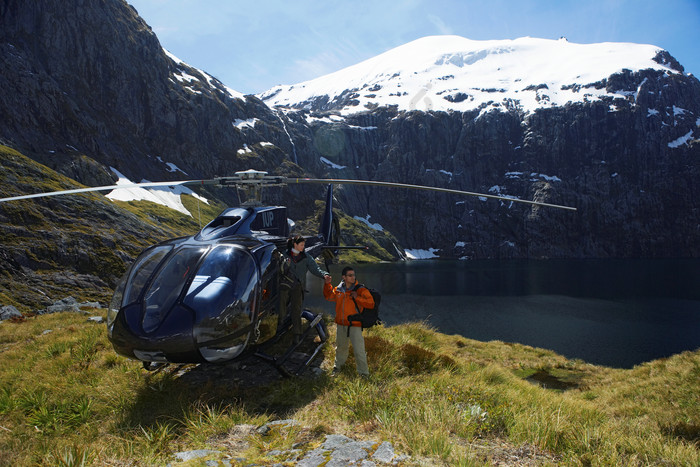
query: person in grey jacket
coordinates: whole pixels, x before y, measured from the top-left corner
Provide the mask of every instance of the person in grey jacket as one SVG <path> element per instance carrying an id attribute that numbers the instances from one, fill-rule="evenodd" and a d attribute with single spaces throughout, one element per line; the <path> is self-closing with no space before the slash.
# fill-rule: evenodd
<path id="1" fill-rule="evenodd" d="M 302 333 L 301 314 L 303 297 L 306 287 L 306 275 L 307 271 L 320 278 L 331 277 L 328 272 L 321 270 L 315 260 L 304 252 L 305 246 L 305 240 L 302 236 L 298 235 L 289 240 L 287 245 L 288 249 L 283 255 L 282 277 L 280 283 L 280 318 L 285 317 L 286 306 L 289 301 L 289 311 L 292 322 L 294 338 L 294 343 L 300 342 Z"/>

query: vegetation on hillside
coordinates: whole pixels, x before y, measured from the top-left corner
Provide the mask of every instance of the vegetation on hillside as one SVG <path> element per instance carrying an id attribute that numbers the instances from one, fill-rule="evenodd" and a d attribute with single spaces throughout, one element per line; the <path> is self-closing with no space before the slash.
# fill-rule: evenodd
<path id="1" fill-rule="evenodd" d="M 392 261 L 399 260 L 398 241 L 390 232 L 371 228 L 368 224 L 350 216 L 339 209 L 334 209 L 334 215 L 338 218 L 340 230 L 339 246 L 364 246 L 368 249 L 346 250 L 340 250 L 339 257 L 341 262 L 352 264 L 369 262 Z M 315 213 L 307 219 L 297 222 L 297 230 L 306 235 L 318 233 L 325 206 L 325 201 L 317 200 L 315 204 Z"/>
<path id="2" fill-rule="evenodd" d="M 197 368 L 199 379 L 192 381 L 193 369 L 146 373 L 139 364 L 114 354 L 103 326 L 71 312 L 0 322 L 0 465 L 166 465 L 176 452 L 204 448 L 220 451 L 216 456 L 266 464 L 272 451 L 300 446 L 307 452 L 320 444 L 326 434 L 337 433 L 360 439 L 391 441 L 399 451 L 409 455 L 406 465 L 476 465 L 524 458 L 534 463 L 576 465 L 700 465 L 700 349 L 638 366 L 630 370 L 617 370 L 568 360 L 546 350 L 499 342 L 481 342 L 440 334 L 420 322 L 370 330 L 366 339 L 372 377 L 369 381 L 355 378 L 352 359 L 337 379 L 324 375 L 283 380 L 278 377 L 239 376 L 235 366 Z M 0 305 L 13 305 L 25 313 L 72 293 L 78 300 L 108 301 L 113 283 L 142 248 L 167 238 L 194 233 L 225 207 L 183 196 L 183 202 L 193 218 L 149 202 L 110 202 L 96 192 L 67 197 L 0 204 Z M 76 188 L 80 185 L 6 147 L 0 145 L 0 197 L 34 192 Z M 343 251 L 343 262 L 390 260 L 396 256 L 396 239 L 338 211 L 342 245 L 367 245 L 368 251 Z M 299 428 L 264 435 L 240 429 L 287 417 L 299 421 Z M 316 202 L 314 215 L 298 223 L 297 231 L 307 235 L 317 232 L 323 201 Z M 322 369 L 328 370 L 334 356 L 332 344 L 324 350 Z M 90 310 L 103 317 L 105 310 Z"/>
<path id="3" fill-rule="evenodd" d="M 197 449 L 216 449 L 209 459 L 226 459 L 236 465 L 251 462 L 267 465 L 272 450 L 315 449 L 330 432 L 360 439 L 390 441 L 397 451 L 411 456 L 402 465 L 479 465 L 515 459 L 541 464 L 586 465 L 700 465 L 700 397 L 696 388 L 700 375 L 700 350 L 644 364 L 627 371 L 573 362 L 546 350 L 499 342 L 481 342 L 438 333 L 421 323 L 375 328 L 365 334 L 372 378 L 367 381 L 356 377 L 352 357 L 338 378 L 325 375 L 285 379 L 277 377 L 256 381 L 238 377 L 234 366 L 203 368 L 197 381 L 173 370 L 147 374 L 138 363 L 116 355 L 107 340 L 104 326 L 75 313 L 59 313 L 0 323 L 0 465 L 163 465 L 174 462 L 173 453 Z M 256 427 L 273 420 L 292 418 L 300 422 L 296 428 L 262 435 L 253 430 L 241 435 L 241 427 Z M 545 375 L 555 382 L 565 382 L 564 389 L 543 388 L 531 379 Z M 326 346 L 322 368 L 329 371 L 334 353 L 332 345 Z M 203 459 L 187 465 L 205 465 Z M 89 310 L 102 316 L 105 310 Z"/>
<path id="4" fill-rule="evenodd" d="M 0 203 L 0 232 L 3 240 L 0 249 L 0 305 L 12 305 L 24 312 L 34 311 L 72 294 L 78 301 L 89 300 L 106 303 L 111 295 L 113 286 L 139 252 L 148 246 L 170 238 L 192 234 L 223 210 L 224 206 L 213 201 L 208 204 L 186 195 L 180 197 L 192 216 L 147 201 L 113 202 L 98 193 L 82 193 L 77 195 L 33 199 Z M 85 187 L 5 146 L 0 146 L 0 198 L 33 193 L 82 188 Z"/>

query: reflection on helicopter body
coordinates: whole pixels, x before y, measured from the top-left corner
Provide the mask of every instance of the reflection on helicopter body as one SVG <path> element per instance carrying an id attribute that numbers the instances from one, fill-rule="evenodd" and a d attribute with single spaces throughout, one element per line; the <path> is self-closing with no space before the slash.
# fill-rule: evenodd
<path id="1" fill-rule="evenodd" d="M 235 239 L 235 244 L 224 242 L 211 246 L 189 239 L 178 239 L 153 247 L 141 254 L 118 287 L 110 310 L 121 310 L 110 327 L 110 337 L 117 352 L 132 358 L 156 362 L 222 362 L 237 357 L 249 344 L 262 343 L 276 335 L 282 323 L 278 309 L 280 258 L 275 244 L 243 237 Z"/>

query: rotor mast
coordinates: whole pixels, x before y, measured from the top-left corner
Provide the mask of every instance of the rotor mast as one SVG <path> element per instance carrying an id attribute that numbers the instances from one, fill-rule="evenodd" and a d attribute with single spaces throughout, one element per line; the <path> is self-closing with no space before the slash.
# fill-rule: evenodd
<path id="1" fill-rule="evenodd" d="M 258 207 L 263 205 L 262 200 L 262 189 L 266 186 L 270 187 L 287 185 L 284 181 L 284 177 L 276 176 L 269 176 L 266 171 L 258 171 L 252 169 L 245 171 L 241 171 L 235 172 L 235 175 L 230 177 L 220 177 L 215 179 L 216 186 L 221 187 L 234 187 L 245 191 L 246 201 L 241 204 L 244 207 Z"/>

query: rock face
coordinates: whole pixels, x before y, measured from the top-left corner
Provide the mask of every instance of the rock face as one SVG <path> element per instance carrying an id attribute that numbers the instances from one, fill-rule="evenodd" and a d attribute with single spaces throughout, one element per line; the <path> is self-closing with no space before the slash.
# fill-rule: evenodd
<path id="1" fill-rule="evenodd" d="M 333 96 L 273 111 L 255 96 L 243 96 L 225 87 L 220 81 L 166 54 L 149 27 L 124 0 L 42 0 L 38 2 L 7 0 L 0 7 L 0 142 L 87 185 L 112 184 L 111 166 L 135 181 L 210 177 L 253 168 L 273 173 L 383 180 L 505 195 L 577 207 L 576 213 L 475 198 L 391 189 L 346 186 L 337 190 L 338 207 L 355 216 L 367 218 L 395 234 L 403 248 L 437 248 L 444 257 L 486 258 L 555 257 L 700 257 L 698 196 L 700 168 L 700 81 L 682 73 L 682 67 L 664 50 L 654 60 L 669 68 L 625 70 L 579 88 L 560 89 L 556 92 L 595 93 L 599 98 L 526 110 L 510 100 L 498 100 L 503 93 L 496 85 L 478 90 L 479 97 L 493 95 L 493 101 L 463 111 L 407 110 L 376 104 L 339 116 L 338 109 L 382 90 L 378 83 L 364 89 L 339 89 Z M 295 218 L 309 215 L 322 190 L 289 188 L 271 195 L 269 202 L 286 204 Z M 439 99 L 466 107 L 478 92 L 457 88 Z M 544 102 L 556 91 L 543 84 L 522 89 Z M 220 194 L 225 201 L 236 202 L 236 195 Z"/>
<path id="2" fill-rule="evenodd" d="M 700 161 L 700 81 L 683 73 L 683 68 L 668 52 L 655 47 L 630 44 L 579 44 L 528 38 L 506 41 L 473 41 L 453 36 L 437 36 L 420 39 L 338 72 L 293 86 L 280 86 L 260 95 L 266 102 L 283 105 L 311 126 L 308 137 L 326 158 L 334 176 L 367 178 L 438 186 L 570 205 L 579 209 L 576 213 L 518 206 L 505 203 L 408 192 L 391 194 L 374 189 L 346 189 L 345 205 L 356 215 L 367 216 L 389 229 L 409 248 L 440 248 L 443 255 L 474 258 L 493 257 L 576 257 L 697 256 L 700 251 L 693 241 L 698 229 L 697 189 L 694 185 Z"/>
<path id="3" fill-rule="evenodd" d="M 114 167 L 134 180 L 196 177 L 231 173 L 254 164 L 265 170 L 274 168 L 292 148 L 279 117 L 254 96 L 245 96 L 228 89 L 213 77 L 171 57 L 162 49 L 155 35 L 131 6 L 122 0 L 81 1 L 42 0 L 36 3 L 11 0 L 0 5 L 0 80 L 1 140 L 48 166 L 87 184 L 111 182 L 109 173 L 90 171 L 76 163 L 77 155 L 84 154 L 106 167 Z M 257 156 L 245 158 L 239 157 L 239 150 L 255 148 Z M 169 174 L 167 163 L 175 164 L 180 170 Z"/>
<path id="4" fill-rule="evenodd" d="M 319 151 L 337 167 L 328 171 L 335 178 L 364 178 L 439 186 L 470 191 L 507 195 L 576 207 L 576 213 L 536 207 L 530 208 L 503 202 L 408 191 L 395 193 L 390 189 L 344 187 L 343 205 L 355 215 L 366 216 L 393 232 L 406 248 L 440 248 L 445 256 L 477 258 L 549 257 L 698 257 L 700 250 L 695 241 L 700 221 L 697 177 L 700 173 L 700 145 L 697 140 L 700 111 L 700 83 L 693 77 L 642 72 L 613 76 L 607 85 L 631 90 L 642 89 L 637 98 L 570 105 L 523 114 L 516 111 L 488 113 L 479 117 L 479 112 L 398 112 L 387 108 L 345 117 L 342 122 L 310 124 L 309 135 Z"/>

